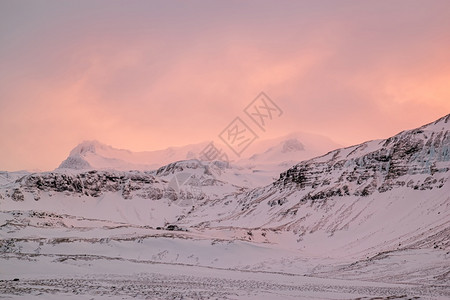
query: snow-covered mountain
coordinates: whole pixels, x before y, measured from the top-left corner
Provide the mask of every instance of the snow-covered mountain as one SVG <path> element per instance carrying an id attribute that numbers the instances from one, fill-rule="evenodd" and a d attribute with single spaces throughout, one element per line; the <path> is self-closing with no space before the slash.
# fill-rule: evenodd
<path id="1" fill-rule="evenodd" d="M 404 131 L 388 139 L 371 141 L 345 148 L 340 148 L 320 156 L 293 163 L 298 157 L 311 155 L 315 150 L 311 145 L 320 145 L 295 135 L 261 142 L 261 151 L 249 151 L 249 157 L 229 164 L 218 161 L 206 162 L 195 159 L 195 151 L 201 151 L 200 146 L 173 152 L 176 158 L 194 152 L 194 159 L 177 159 L 157 168 L 146 170 L 156 156 L 152 152 L 138 155 L 94 142 L 84 143 L 75 148 L 60 168 L 52 172 L 32 173 L 0 173 L 0 261 L 6 273 L 26 279 L 22 285 L 14 289 L 21 296 L 29 286 L 55 285 L 62 291 L 78 289 L 72 278 L 43 283 L 32 276 L 48 276 L 49 271 L 57 277 L 76 275 L 83 278 L 88 274 L 146 274 L 150 265 L 162 272 L 170 272 L 161 282 L 168 282 L 172 273 L 192 272 L 194 267 L 209 274 L 207 282 L 216 276 L 232 280 L 242 272 L 256 280 L 244 284 L 243 291 L 253 286 L 264 286 L 259 275 L 279 283 L 263 290 L 277 289 L 276 295 L 309 298 L 312 292 L 323 291 L 317 298 L 329 298 L 330 285 L 341 293 L 338 298 L 364 298 L 399 295 L 435 298 L 450 297 L 450 146 L 450 114 L 420 128 Z M 106 282 L 100 289 L 107 295 L 125 295 L 107 289 L 111 282 L 96 276 L 96 282 Z M 302 282 L 301 286 L 323 282 L 300 295 L 300 287 L 292 282 Z M 12 283 L 0 281 L 0 291 L 8 291 Z M 267 182 L 277 169 L 284 167 L 277 178 Z M 162 151 L 159 159 L 170 159 L 168 152 Z M 132 164 L 145 168 L 130 171 Z M 225 291 L 219 298 L 233 295 Z M 114 281 L 117 286 L 124 285 L 122 281 Z M 244 292 L 237 298 L 249 296 Z"/>
<path id="2" fill-rule="evenodd" d="M 263 140 L 256 142 L 254 146 L 249 149 L 249 153 L 252 153 L 238 162 L 241 164 L 251 163 L 263 166 L 269 164 L 277 164 L 285 166 L 297 163 L 326 153 L 332 150 L 343 147 L 328 138 L 320 135 L 302 132 L 295 132 L 287 135 L 276 138 Z"/>
<path id="3" fill-rule="evenodd" d="M 107 169 L 124 171 L 135 170 L 147 171 L 155 169 L 175 161 L 190 159 L 197 157 L 200 152 L 206 147 L 207 142 L 179 147 L 172 147 L 162 150 L 153 151 L 133 152 L 129 150 L 115 148 L 111 146 L 103 144 L 97 141 L 84 141 L 72 150 L 66 160 L 63 161 L 58 168 L 59 169 L 90 170 L 88 169 L 103 170 Z"/>
<path id="4" fill-rule="evenodd" d="M 277 181 L 265 187 L 259 188 L 199 207 L 183 221 L 187 224 L 197 223 L 199 228 L 235 228 L 283 230 L 291 232 L 299 247 L 314 253 L 321 252 L 327 253 L 334 248 L 334 255 L 358 255 L 390 250 L 413 245 L 437 245 L 446 249 L 450 249 L 450 114 L 436 121 L 413 130 L 404 131 L 391 138 L 366 142 L 359 145 L 335 150 L 323 156 L 304 161 L 282 173 Z"/>
<path id="5" fill-rule="evenodd" d="M 205 142 L 178 147 L 171 147 L 166 149 L 154 151 L 134 152 L 129 150 L 119 149 L 101 143 L 97 141 L 84 141 L 73 149 L 67 158 L 60 165 L 58 169 L 88 170 L 92 169 L 99 170 L 116 170 L 127 171 L 132 170 L 149 171 L 177 161 L 195 159 L 202 159 L 201 152 L 212 142 Z M 325 153 L 340 146 L 328 138 L 317 135 L 297 132 L 277 138 L 258 141 L 253 144 L 246 153 L 247 157 L 237 160 L 230 158 L 234 165 L 244 166 L 244 165 L 256 168 L 269 164 L 274 165 L 279 165 L 285 168 L 296 162 L 311 158 Z M 213 144 L 223 151 L 228 149 L 226 145 L 217 143 Z"/>

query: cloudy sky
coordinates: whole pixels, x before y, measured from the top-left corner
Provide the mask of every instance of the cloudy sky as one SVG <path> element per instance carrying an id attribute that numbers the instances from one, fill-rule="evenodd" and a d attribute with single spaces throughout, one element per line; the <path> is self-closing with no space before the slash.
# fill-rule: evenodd
<path id="1" fill-rule="evenodd" d="M 56 168 L 74 146 L 84 140 L 96 139 L 116 147 L 134 150 L 152 150 L 214 139 L 237 116 L 243 116 L 243 109 L 262 91 L 266 92 L 283 111 L 283 116 L 271 123 L 262 137 L 274 137 L 296 131 L 312 132 L 327 136 L 345 146 L 371 139 L 388 137 L 404 129 L 413 128 L 450 113 L 450 1 L 223 1 L 34 1 L 0 0 L 0 170 L 37 169 L 48 170 Z"/>

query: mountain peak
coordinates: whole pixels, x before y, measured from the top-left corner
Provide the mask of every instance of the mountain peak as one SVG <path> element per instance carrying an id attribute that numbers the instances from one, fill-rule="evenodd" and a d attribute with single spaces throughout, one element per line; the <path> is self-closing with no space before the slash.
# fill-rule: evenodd
<path id="1" fill-rule="evenodd" d="M 283 153 L 292 152 L 296 152 L 305 150 L 304 146 L 299 140 L 295 138 L 291 138 L 282 142 L 282 148 L 281 152 Z"/>
<path id="2" fill-rule="evenodd" d="M 428 129 L 436 131 L 440 131 L 445 129 L 449 130 L 450 128 L 450 114 L 448 114 L 440 118 L 435 121 L 420 127 L 420 129 Z"/>
<path id="3" fill-rule="evenodd" d="M 79 144 L 71 151 L 70 156 L 77 155 L 81 155 L 83 156 L 88 153 L 96 153 L 97 149 L 112 148 L 111 146 L 106 146 L 108 145 L 103 144 L 96 140 L 86 140 L 88 141 L 84 141 Z"/>
<path id="4" fill-rule="evenodd" d="M 449 123 L 450 121 L 450 114 L 448 114 L 444 116 L 434 122 L 434 124 L 440 123 L 444 122 L 442 123 Z"/>

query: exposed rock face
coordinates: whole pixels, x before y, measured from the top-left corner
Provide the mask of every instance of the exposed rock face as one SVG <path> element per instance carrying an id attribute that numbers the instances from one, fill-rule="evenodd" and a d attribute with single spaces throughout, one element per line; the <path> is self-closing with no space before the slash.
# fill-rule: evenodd
<path id="1" fill-rule="evenodd" d="M 183 172 L 192 173 L 196 173 L 196 175 L 202 177 L 202 181 L 215 181 L 215 175 L 219 175 L 222 171 L 229 167 L 228 163 L 220 161 L 206 162 L 202 162 L 196 159 L 191 159 L 193 160 L 180 161 L 169 164 L 160 168 L 154 172 L 151 173 L 162 177 L 174 175 L 172 174 Z"/>
<path id="2" fill-rule="evenodd" d="M 385 192 L 399 186 L 405 186 L 409 188 L 422 190 L 427 189 L 440 188 L 448 178 L 448 174 L 450 167 L 450 124 L 449 115 L 433 123 L 414 130 L 406 131 L 388 139 L 368 142 L 359 145 L 333 151 L 324 156 L 303 162 L 281 174 L 279 180 L 273 184 L 277 187 L 303 189 L 311 188 L 311 192 L 306 195 L 304 199 L 323 199 L 334 196 L 352 195 L 361 196 L 367 196 L 377 192 Z"/>
<path id="3" fill-rule="evenodd" d="M 47 192 L 61 192 L 82 194 L 89 196 L 97 197 L 106 192 L 122 192 L 122 196 L 126 199 L 131 198 L 133 193 L 143 198 L 156 199 L 163 197 L 163 190 L 159 180 L 147 173 L 141 172 L 119 172 L 97 171 L 91 171 L 87 172 L 75 174 L 58 173 L 56 172 L 31 174 L 20 179 L 20 185 L 25 191 L 32 192 L 40 191 Z"/>
<path id="4" fill-rule="evenodd" d="M 200 161 L 196 160 L 190 160 L 188 161 L 183 161 L 171 163 L 158 169 L 156 172 L 156 175 L 161 176 L 165 176 L 172 175 L 179 172 L 187 171 L 191 170 L 192 171 L 198 169 L 204 169 L 206 174 L 206 169 Z"/>
<path id="5" fill-rule="evenodd" d="M 11 196 L 11 199 L 15 201 L 24 201 L 24 196 L 22 192 L 18 189 L 14 189 L 14 190 Z"/>

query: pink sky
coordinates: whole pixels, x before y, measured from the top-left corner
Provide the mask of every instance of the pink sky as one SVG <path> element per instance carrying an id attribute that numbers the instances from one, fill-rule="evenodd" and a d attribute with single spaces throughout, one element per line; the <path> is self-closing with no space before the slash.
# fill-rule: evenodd
<path id="1" fill-rule="evenodd" d="M 344 145 L 356 144 L 370 139 L 383 138 L 434 120 L 450 112 L 450 1 L 134 1 L 18 1 L 2 0 L 0 8 L 0 170 L 38 169 L 47 170 L 56 168 L 74 146 L 84 140 L 95 139 L 113 146 L 137 151 L 158 149 L 215 139 L 225 126 L 237 116 L 242 116 L 244 107 L 261 91 L 266 92 L 284 111 L 283 116 L 271 124 L 262 137 L 272 137 L 300 131 L 322 134 Z"/>

